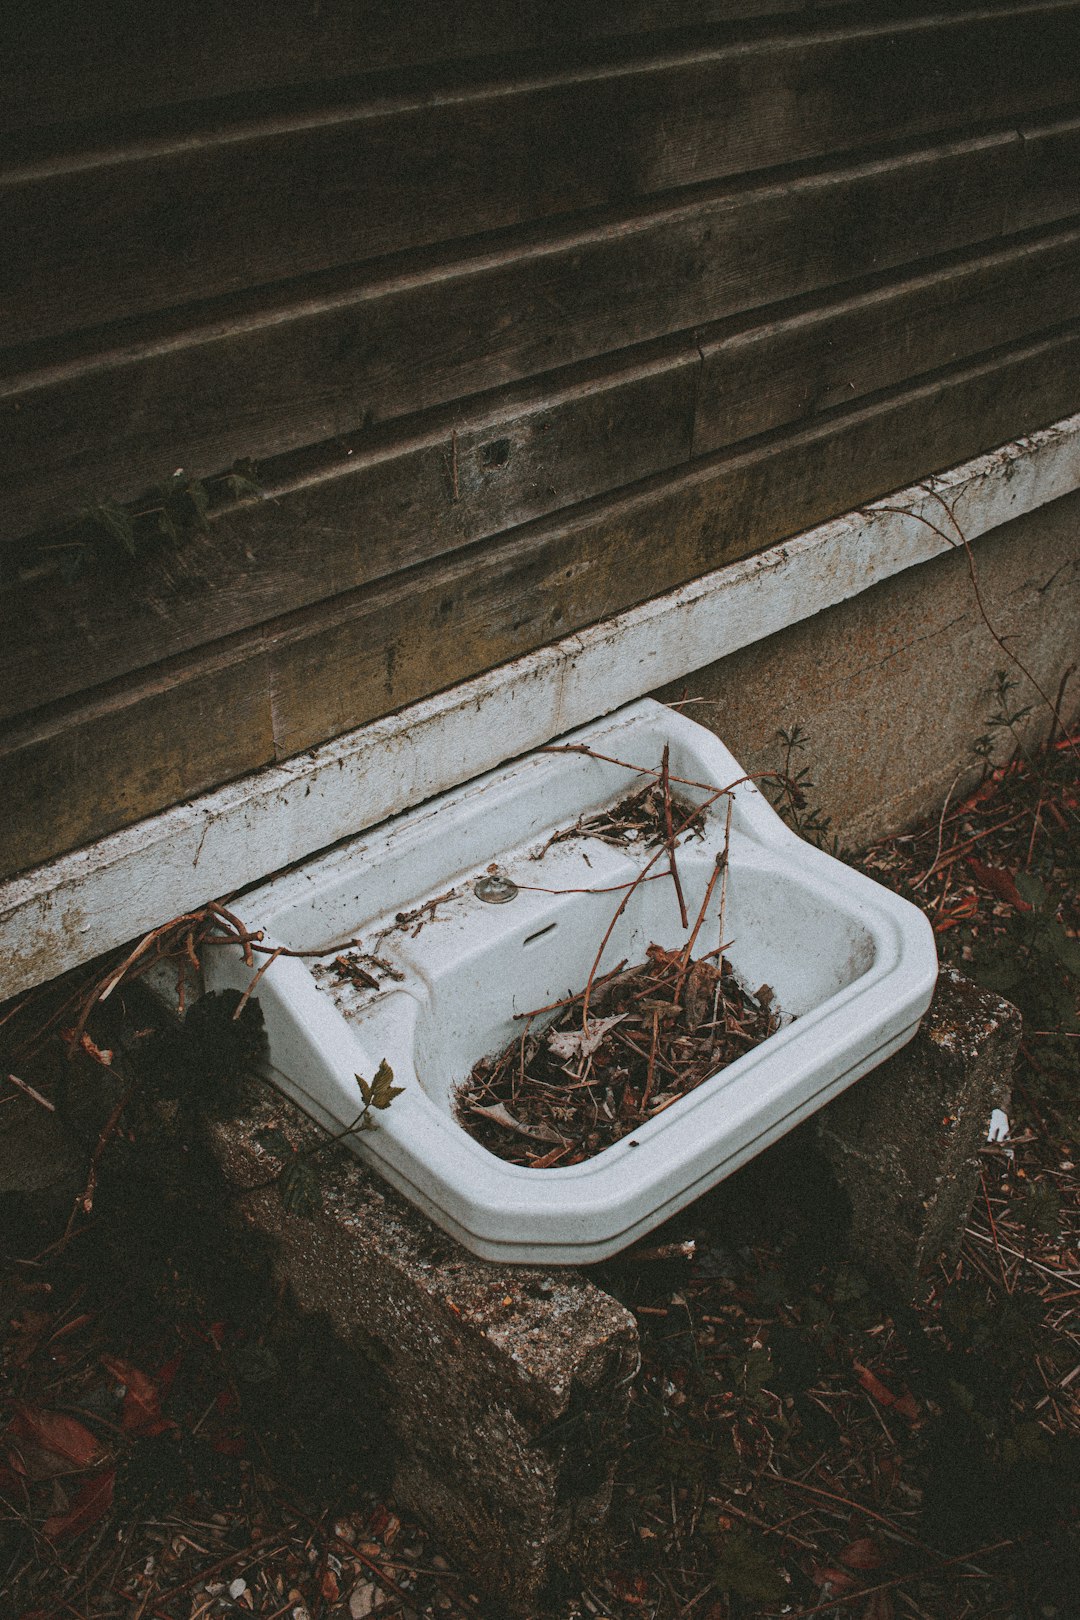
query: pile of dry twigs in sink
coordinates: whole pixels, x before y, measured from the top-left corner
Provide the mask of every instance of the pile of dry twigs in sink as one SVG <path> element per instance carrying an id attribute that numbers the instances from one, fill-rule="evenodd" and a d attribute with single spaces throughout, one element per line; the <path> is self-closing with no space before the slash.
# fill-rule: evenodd
<path id="1" fill-rule="evenodd" d="M 602 1151 L 647 1122 L 775 1031 L 779 1023 L 771 989 L 764 985 L 753 996 L 741 987 L 725 958 L 716 966 L 717 951 L 692 961 L 686 948 L 674 951 L 650 944 L 643 964 L 617 969 L 594 987 L 568 999 L 543 1031 L 532 1033 L 532 1013 L 523 1032 L 494 1057 L 480 1059 L 459 1092 L 457 1106 L 461 1122 L 480 1143 L 501 1158 L 533 1169 L 575 1164 Z"/>

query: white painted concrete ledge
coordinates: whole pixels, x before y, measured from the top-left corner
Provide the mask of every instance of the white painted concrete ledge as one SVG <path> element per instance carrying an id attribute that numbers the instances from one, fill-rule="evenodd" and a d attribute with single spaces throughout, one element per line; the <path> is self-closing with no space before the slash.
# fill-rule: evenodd
<path id="1" fill-rule="evenodd" d="M 948 511 L 968 541 L 1080 487 L 1080 412 L 1030 436 L 807 532 L 311 751 L 202 796 L 0 884 L 0 1000 L 45 980 L 212 898 L 218 897 L 514 757 L 684 675 L 959 545 Z"/>

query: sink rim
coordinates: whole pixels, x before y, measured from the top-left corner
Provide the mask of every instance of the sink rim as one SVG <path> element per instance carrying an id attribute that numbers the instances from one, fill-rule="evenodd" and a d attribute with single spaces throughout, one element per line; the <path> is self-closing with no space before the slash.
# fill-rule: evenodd
<path id="1" fill-rule="evenodd" d="M 384 1054 L 407 1089 L 379 1119 L 377 1130 L 348 1137 L 350 1145 L 469 1248 L 488 1257 L 561 1264 L 600 1258 L 616 1251 L 751 1157 L 911 1037 L 931 997 L 938 968 L 930 924 L 914 906 L 794 836 L 750 783 L 734 787 L 742 834 L 771 872 L 793 884 L 810 885 L 871 935 L 875 958 L 863 973 L 636 1130 L 582 1163 L 540 1171 L 506 1162 L 482 1146 L 425 1090 L 412 1064 L 420 1002 L 398 986 L 386 993 L 403 1011 L 408 997 L 416 1010 L 383 1053 L 346 1019 L 300 957 L 279 957 L 260 981 L 258 994 L 275 1048 L 271 1072 L 287 1092 L 331 1129 L 340 1130 L 360 1111 L 351 1076 L 372 1073 Z M 328 893 L 344 862 L 396 844 L 398 854 L 431 835 L 432 819 L 498 782 L 505 791 L 518 794 L 532 755 L 360 837 L 234 903 L 248 927 L 265 928 L 270 948 L 279 941 L 274 924 Z M 743 774 L 718 738 L 686 718 L 645 699 L 604 722 L 595 722 L 567 738 L 612 748 L 633 731 L 646 743 L 675 736 L 721 785 Z M 252 976 L 239 954 L 221 948 L 212 958 L 217 978 L 244 988 Z M 791 1048 L 805 1061 L 792 1080 Z"/>

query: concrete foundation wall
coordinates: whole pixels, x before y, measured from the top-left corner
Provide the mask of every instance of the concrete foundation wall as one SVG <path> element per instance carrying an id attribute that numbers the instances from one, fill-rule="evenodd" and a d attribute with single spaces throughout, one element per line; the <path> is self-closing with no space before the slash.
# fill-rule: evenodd
<path id="1" fill-rule="evenodd" d="M 964 766 L 973 764 L 972 745 L 997 707 L 992 691 L 996 671 L 1006 669 L 1020 684 L 1010 696 L 1015 707 L 1035 705 L 1026 724 L 1035 735 L 1046 736 L 1051 714 L 1032 685 L 995 641 L 980 613 L 965 551 L 961 549 L 898 575 L 655 692 L 665 702 L 696 699 L 684 712 L 715 730 L 749 772 L 780 767 L 784 759 L 777 730 L 798 724 L 809 739 L 798 761 L 811 766 L 812 802 L 829 815 L 842 842 L 855 849 L 938 808 Z M 981 599 L 990 623 L 1053 701 L 1065 672 L 1080 661 L 1080 491 L 1000 526 L 971 547 Z M 1060 710 L 1068 723 L 1080 712 L 1079 672 L 1067 684 Z M 1011 739 L 1002 733 L 997 752 L 1011 751 Z"/>

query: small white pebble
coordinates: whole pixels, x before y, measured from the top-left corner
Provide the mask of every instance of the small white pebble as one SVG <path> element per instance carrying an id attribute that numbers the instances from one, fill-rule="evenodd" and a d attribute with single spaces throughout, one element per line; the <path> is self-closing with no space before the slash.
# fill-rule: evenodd
<path id="1" fill-rule="evenodd" d="M 379 1591 L 375 1584 L 362 1579 L 354 1586 L 349 1599 L 349 1614 L 352 1620 L 366 1620 L 372 1615 L 378 1604 Z"/>
<path id="2" fill-rule="evenodd" d="M 228 1591 L 229 1597 L 235 1600 L 240 1598 L 248 1588 L 244 1578 L 238 1577 L 229 1584 Z"/>
<path id="3" fill-rule="evenodd" d="M 988 1142 L 996 1142 L 1005 1140 L 1008 1136 L 1010 1127 L 1007 1115 L 1000 1108 L 995 1108 L 992 1112 L 987 1135 Z"/>

